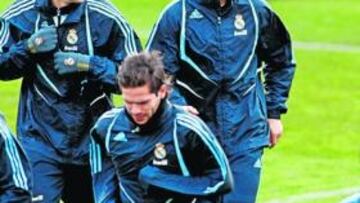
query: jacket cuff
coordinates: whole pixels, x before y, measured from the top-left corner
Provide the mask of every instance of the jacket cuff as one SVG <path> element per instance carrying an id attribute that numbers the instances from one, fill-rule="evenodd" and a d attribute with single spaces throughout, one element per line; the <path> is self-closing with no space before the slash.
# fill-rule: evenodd
<path id="1" fill-rule="evenodd" d="M 281 112 L 277 110 L 268 110 L 267 114 L 269 119 L 281 119 Z"/>

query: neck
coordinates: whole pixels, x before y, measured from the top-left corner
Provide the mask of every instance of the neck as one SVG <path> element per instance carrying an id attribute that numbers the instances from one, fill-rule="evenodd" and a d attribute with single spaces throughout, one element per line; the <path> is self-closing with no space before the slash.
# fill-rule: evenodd
<path id="1" fill-rule="evenodd" d="M 220 7 L 224 7 L 226 5 L 227 1 L 228 0 L 220 0 Z"/>

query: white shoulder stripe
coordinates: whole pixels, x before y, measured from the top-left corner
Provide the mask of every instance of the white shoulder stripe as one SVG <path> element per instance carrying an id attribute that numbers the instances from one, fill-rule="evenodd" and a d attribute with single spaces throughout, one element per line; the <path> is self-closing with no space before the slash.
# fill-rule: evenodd
<path id="1" fill-rule="evenodd" d="M 10 162 L 12 171 L 12 177 L 15 185 L 20 188 L 27 190 L 29 189 L 25 172 L 21 161 L 17 146 L 15 142 L 16 142 L 15 138 L 11 135 L 10 131 L 5 126 L 5 124 L 1 123 L 0 124 L 0 133 L 3 138 L 5 142 L 5 150 Z"/>
<path id="2" fill-rule="evenodd" d="M 5 28 L 1 31 L 0 38 L 0 53 L 4 52 L 3 51 L 3 48 L 8 40 L 10 35 L 9 29 L 9 25 L 6 21 L 4 22 L 2 27 Z"/>
<path id="3" fill-rule="evenodd" d="M 20 5 L 17 7 L 15 7 L 7 12 L 4 13 L 1 17 L 5 19 L 9 19 L 22 13 L 23 12 L 31 9 L 34 8 L 35 0 L 32 0 Z"/>
<path id="4" fill-rule="evenodd" d="M 132 54 L 138 53 L 137 48 L 135 41 L 135 37 L 133 29 L 132 29 L 124 18 L 117 9 L 110 5 L 91 0 L 88 1 L 89 7 L 90 9 L 98 12 L 114 20 L 119 26 L 121 30 L 125 37 L 125 42 L 127 46 L 128 47 L 124 47 L 127 49 L 127 53 Z"/>
<path id="5" fill-rule="evenodd" d="M 106 119 L 107 118 L 111 118 L 115 116 L 121 112 L 122 111 L 124 110 L 121 108 L 114 108 L 110 110 L 105 112 L 106 113 L 102 114 L 98 120 Z"/>
<path id="6" fill-rule="evenodd" d="M 117 114 L 113 119 L 108 127 L 105 140 L 105 147 L 108 152 L 110 152 L 110 143 L 111 131 L 115 124 L 120 114 Z"/>
<path id="7" fill-rule="evenodd" d="M 226 171 L 225 169 L 228 164 L 227 162 L 225 153 L 214 135 L 205 123 L 199 118 L 193 115 L 182 113 L 178 113 L 176 117 L 179 123 L 187 127 L 192 130 L 198 134 L 213 153 L 215 157 L 219 163 L 222 169 L 223 169 L 222 172 L 225 178 Z"/>
<path id="8" fill-rule="evenodd" d="M 18 1 L 17 1 L 9 6 L 1 15 L 1 16 L 8 15 L 10 13 L 12 13 L 17 10 L 24 7 L 23 5 L 27 5 L 29 2 L 33 2 L 34 4 L 35 0 L 20 0 Z"/>
<path id="9" fill-rule="evenodd" d="M 137 50 L 137 48 L 135 42 L 134 32 L 130 26 L 128 24 L 126 20 L 121 14 L 121 13 L 117 8 L 117 7 L 113 5 L 111 1 L 105 1 L 109 4 L 106 4 L 102 2 L 98 1 L 91 0 L 89 1 L 94 1 L 96 3 L 105 5 L 109 6 L 107 7 L 110 11 L 112 9 L 115 14 L 118 14 L 119 19 L 120 17 L 121 22 L 123 22 L 125 27 L 126 26 L 129 27 L 129 28 L 131 32 L 131 37 L 134 42 L 135 47 L 134 45 L 133 49 L 136 50 Z"/>
<path id="10" fill-rule="evenodd" d="M 136 53 L 135 44 L 135 43 L 132 36 L 133 35 L 129 29 L 120 22 L 118 18 L 112 15 L 105 10 L 104 9 L 91 6 L 89 8 L 92 10 L 96 11 L 116 21 L 125 37 L 125 50 L 128 55 L 132 55 Z"/>

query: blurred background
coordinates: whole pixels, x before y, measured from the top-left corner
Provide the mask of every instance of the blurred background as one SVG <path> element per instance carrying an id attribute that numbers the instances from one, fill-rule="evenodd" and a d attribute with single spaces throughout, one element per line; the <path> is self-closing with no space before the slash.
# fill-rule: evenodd
<path id="1" fill-rule="evenodd" d="M 356 193 L 360 193 L 360 25 L 360 0 L 270 0 L 270 4 L 283 20 L 292 36 L 297 63 L 297 69 L 289 101 L 289 113 L 283 117 L 285 132 L 278 146 L 265 152 L 262 179 L 259 193 L 258 202 L 311 202 L 322 203 L 339 202 L 346 197 Z M 144 45 L 153 25 L 162 10 L 170 0 L 112 0 L 139 35 Z M 18 100 L 21 80 L 7 82 L 0 82 L 0 109 L 5 115 L 11 127 L 15 131 Z M 0 13 L 12 2 L 9 0 L 1 0 Z M 117 104 L 121 105 L 121 97 L 116 97 Z"/>

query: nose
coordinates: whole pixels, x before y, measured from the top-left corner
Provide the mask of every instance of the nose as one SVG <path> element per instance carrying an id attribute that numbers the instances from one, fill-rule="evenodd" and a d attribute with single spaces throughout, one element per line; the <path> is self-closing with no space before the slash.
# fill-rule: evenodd
<path id="1" fill-rule="evenodd" d="M 142 111 L 140 105 L 133 104 L 128 107 L 131 113 L 131 114 L 135 115 L 141 113 Z"/>

